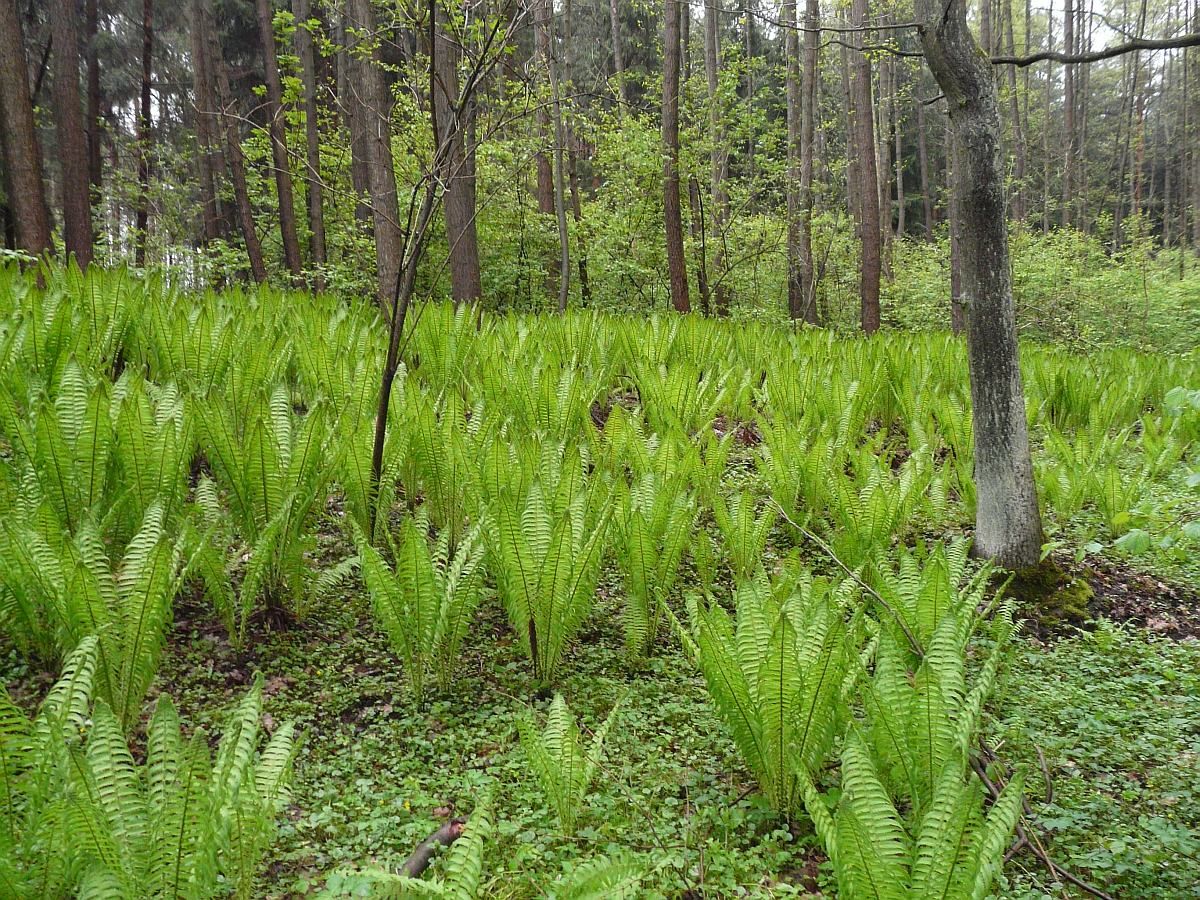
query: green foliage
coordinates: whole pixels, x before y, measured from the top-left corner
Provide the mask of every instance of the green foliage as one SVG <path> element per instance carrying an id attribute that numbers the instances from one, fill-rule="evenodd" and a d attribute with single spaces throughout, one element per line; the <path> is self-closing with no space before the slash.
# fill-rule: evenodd
<path id="1" fill-rule="evenodd" d="M 854 665 L 854 635 L 860 626 L 845 623 L 846 591 L 803 573 L 797 580 L 771 584 L 762 574 L 742 584 L 735 594 L 736 622 L 717 603 L 694 607 L 693 632 L 701 668 L 716 711 L 773 809 L 789 816 L 797 811 L 799 800 L 796 767 L 815 772 L 830 751 L 843 710 L 843 686 Z"/>
<path id="2" fill-rule="evenodd" d="M 262 685 L 259 679 L 229 718 L 214 761 L 203 730 L 184 741 L 178 716 L 169 698 L 160 696 L 148 728 L 144 763 L 135 763 L 118 719 L 103 700 L 91 703 L 93 681 L 100 668 L 100 645 L 91 637 L 82 642 L 64 664 L 63 673 L 31 722 L 4 695 L 0 695 L 0 749 L 6 834 L 0 841 L 0 874 L 8 897 L 80 896 L 110 898 L 222 896 L 232 887 L 237 897 L 252 897 L 259 864 L 271 841 L 274 817 L 285 797 L 293 752 L 293 726 L 282 724 L 258 754 Z"/>
<path id="3" fill-rule="evenodd" d="M 604 722 L 596 731 L 589 746 L 585 749 L 575 718 L 560 694 L 556 694 L 549 708 L 545 729 L 539 729 L 530 711 L 517 720 L 521 743 L 529 766 L 556 815 L 563 833 L 571 836 L 583 808 L 583 803 L 602 759 L 604 741 L 617 715 L 621 703 L 615 705 Z"/>
<path id="4" fill-rule="evenodd" d="M 424 699 L 426 679 L 431 672 L 443 693 L 449 690 L 454 680 L 462 646 L 483 593 L 482 568 L 483 546 L 476 528 L 467 534 L 451 554 L 449 532 L 443 532 L 432 549 L 428 540 L 429 524 L 422 518 L 404 520 L 397 541 L 388 536 L 394 568 L 388 566 L 382 555 L 358 534 L 358 557 L 363 580 L 372 598 L 375 612 L 394 649 L 402 656 L 415 699 L 420 702 Z"/>

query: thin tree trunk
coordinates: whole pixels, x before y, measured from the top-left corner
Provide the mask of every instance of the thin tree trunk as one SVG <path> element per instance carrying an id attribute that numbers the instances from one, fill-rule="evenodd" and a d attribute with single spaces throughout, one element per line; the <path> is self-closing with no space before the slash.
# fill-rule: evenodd
<path id="1" fill-rule="evenodd" d="M 696 273 L 697 285 L 700 297 L 700 309 L 703 314 L 709 315 L 712 309 L 710 285 L 708 280 L 706 226 L 703 203 L 698 177 L 693 174 L 688 178 L 688 194 L 691 213 L 689 228 L 696 250 L 697 269 Z"/>
<path id="2" fill-rule="evenodd" d="M 354 57 L 351 45 L 355 40 L 346 30 L 347 13 L 344 7 L 335 27 L 335 40 L 339 48 L 336 61 L 336 72 L 338 105 L 349 135 L 351 184 L 356 198 L 355 220 L 371 231 L 370 184 L 367 159 L 367 116 L 356 81 L 358 61 Z"/>
<path id="3" fill-rule="evenodd" d="M 289 157 L 286 141 L 286 126 L 283 117 L 282 89 L 277 60 L 273 22 L 273 9 L 270 0 L 256 0 L 260 43 L 264 58 L 266 93 L 266 110 L 269 120 L 274 176 L 278 202 L 280 231 L 285 265 L 295 279 L 302 275 L 302 268 Z"/>
<path id="4" fill-rule="evenodd" d="M 754 60 L 757 47 L 754 10 L 754 0 L 741 0 L 744 15 L 745 95 L 747 119 L 750 131 L 746 146 L 747 171 L 749 183 L 751 201 L 755 196 L 754 184 L 756 172 L 756 136 L 753 131 L 755 104 Z"/>
<path id="5" fill-rule="evenodd" d="M 53 102 L 58 158 L 60 162 L 63 200 L 64 240 L 68 258 L 73 256 L 81 269 L 87 267 L 93 259 L 93 238 L 90 211 L 87 142 L 80 99 L 79 70 L 80 59 L 76 23 L 77 11 L 73 0 L 50 0 L 49 12 L 53 44 L 52 61 L 54 85 Z"/>
<path id="6" fill-rule="evenodd" d="M 704 31 L 704 53 L 706 84 L 709 114 L 710 164 L 710 204 L 713 234 L 717 237 L 712 269 L 718 280 L 713 299 L 714 310 L 719 316 L 728 313 L 728 291 L 722 275 L 724 267 L 724 232 L 729 215 L 729 200 L 724 184 L 728 174 L 728 154 L 727 141 L 718 93 L 719 87 L 720 47 L 719 41 L 721 0 L 705 0 Z"/>
<path id="7" fill-rule="evenodd" d="M 787 226 L 786 235 L 787 275 L 787 295 L 789 315 L 794 322 L 802 318 L 805 307 L 805 284 L 801 254 L 801 202 L 800 193 L 802 144 L 799 34 L 797 30 L 797 0 L 783 0 L 783 20 L 785 32 L 785 83 L 787 150 L 786 195 Z"/>
<path id="8" fill-rule="evenodd" d="M 1019 223 L 1023 224 L 1025 217 L 1025 185 L 1026 155 L 1025 140 L 1021 118 L 1020 102 L 1015 66 L 1005 66 L 1009 93 L 1011 129 L 1014 159 L 1013 182 L 1014 180 L 1012 217 Z M 1004 13 L 1008 53 L 1013 56 L 1016 52 L 1012 9 L 1013 0 L 1004 0 Z"/>
<path id="9" fill-rule="evenodd" d="M 256 282 L 263 283 L 268 279 L 260 241 L 258 237 L 248 190 L 237 117 L 231 114 L 234 108 L 223 51 L 213 21 L 211 0 L 201 0 L 203 7 L 203 26 L 209 49 L 207 56 L 213 73 L 220 115 L 226 138 L 227 159 L 242 233 L 253 278 Z"/>
<path id="10" fill-rule="evenodd" d="M 17 0 L 0 0 L 0 126 L 3 130 L 4 166 L 17 246 L 31 256 L 37 257 L 52 249 L 49 215 L 45 199 L 41 157 L 28 78 L 20 12 L 17 8 Z"/>
<path id="11" fill-rule="evenodd" d="M 324 222 L 324 187 L 321 170 L 319 107 L 317 96 L 317 78 L 313 37 L 308 24 L 312 19 L 310 0 L 293 0 L 293 11 L 296 22 L 294 40 L 300 64 L 304 101 L 306 148 L 306 193 L 309 228 L 309 247 L 311 263 L 315 271 L 314 285 L 318 291 L 325 290 L 324 267 L 327 261 L 326 238 Z"/>
<path id="12" fill-rule="evenodd" d="M 86 119 L 88 138 L 88 165 L 93 209 L 97 208 L 101 200 L 102 168 L 101 89 L 97 47 L 98 25 L 98 0 L 85 0 L 85 31 L 86 47 L 85 54 L 87 73 L 87 100 Z"/>
<path id="13" fill-rule="evenodd" d="M 466 134 L 474 115 L 473 109 L 460 110 L 464 129 L 455 128 L 459 93 L 458 64 L 463 50 L 454 34 L 446 8 L 439 3 L 433 100 L 437 108 L 437 118 L 443 141 L 449 141 L 451 145 L 447 148 L 449 173 L 443 197 L 443 213 L 446 225 L 452 293 L 455 302 L 474 302 L 482 296 L 482 289 L 476 224 L 476 190 L 473 152 L 469 153 L 465 143 Z"/>
<path id="14" fill-rule="evenodd" d="M 1062 180 L 1062 199 L 1061 220 L 1063 227 L 1073 224 L 1075 158 L 1077 137 L 1076 122 L 1075 67 L 1067 64 L 1064 68 L 1064 162 Z M 1064 49 L 1067 54 L 1076 53 L 1075 38 L 1075 20 L 1073 0 L 1065 0 L 1064 23 Z"/>
<path id="15" fill-rule="evenodd" d="M 567 136 L 567 172 L 573 221 L 576 223 L 577 241 L 579 249 L 577 263 L 580 285 L 580 297 L 582 305 L 586 307 L 591 305 L 591 294 L 588 269 L 588 256 L 587 243 L 582 226 L 582 209 L 578 173 L 578 143 L 574 134 L 569 126 L 566 130 Z M 565 76 L 568 94 L 572 93 L 575 76 L 575 59 L 573 55 L 574 35 L 571 0 L 564 0 L 564 30 Z"/>
<path id="16" fill-rule="evenodd" d="M 402 240 L 397 189 L 391 144 L 391 119 L 392 99 L 374 52 L 354 58 L 351 89 L 356 91 L 361 99 L 360 111 L 364 121 L 365 151 L 376 251 L 377 296 L 380 304 L 385 304 L 394 293 L 394 287 L 402 260 Z M 346 0 L 347 26 L 364 35 L 374 35 L 376 26 L 370 0 Z"/>
<path id="17" fill-rule="evenodd" d="M 554 205 L 560 248 L 559 282 L 558 289 L 558 312 L 563 313 L 568 307 L 570 279 L 570 251 L 565 199 L 564 165 L 564 149 L 566 142 L 566 132 L 562 107 L 557 65 L 553 19 L 548 24 L 550 40 L 548 59 L 548 75 L 550 81 L 555 140 L 554 153 Z"/>
<path id="18" fill-rule="evenodd" d="M 664 191 L 664 223 L 672 305 L 679 312 L 690 312 L 690 303 L 684 249 L 678 164 L 679 156 L 679 85 L 680 63 L 680 0 L 664 0 L 664 30 L 662 127 Z"/>
<path id="19" fill-rule="evenodd" d="M 953 333 L 962 334 L 967 326 L 965 306 L 963 301 L 962 280 L 961 209 L 956 188 L 956 175 L 958 167 L 956 142 L 951 128 L 947 128 L 946 144 L 949 168 L 948 182 L 950 186 L 948 207 L 951 310 L 951 325 Z"/>
<path id="20" fill-rule="evenodd" d="M 150 190 L 150 158 L 152 151 L 152 135 L 151 126 L 152 104 L 153 44 L 154 25 L 153 16 L 153 0 L 143 0 L 140 104 L 137 125 L 139 202 L 136 210 L 135 265 L 143 268 L 146 263 L 146 247 L 148 239 Z"/>
<path id="21" fill-rule="evenodd" d="M 536 116 L 539 139 L 539 148 L 536 158 L 537 197 L 539 212 L 546 215 L 555 214 L 554 183 L 554 174 L 550 155 L 545 150 L 552 140 L 551 104 L 538 102 Z M 540 65 L 545 72 L 549 72 L 552 50 L 552 0 L 533 0 L 535 17 L 534 28 L 536 49 Z"/>
<path id="22" fill-rule="evenodd" d="M 207 55 L 201 5 L 200 0 L 193 0 L 191 38 L 193 85 L 194 102 L 196 106 L 196 130 L 199 147 L 197 157 L 201 206 L 202 236 L 205 246 L 221 237 L 213 152 L 214 103 L 212 98 L 210 64 Z"/>
<path id="23" fill-rule="evenodd" d="M 872 112 L 870 63 L 862 50 L 864 33 L 860 30 L 853 33 L 852 42 L 850 81 L 851 85 L 850 116 L 860 168 L 861 184 L 858 194 L 861 213 L 861 278 L 860 283 L 861 327 L 866 334 L 873 334 L 880 327 L 880 306 L 879 301 L 881 266 L 881 234 L 876 153 Z M 868 0 L 853 0 L 851 25 L 860 29 L 865 28 L 868 18 Z"/>
<path id="24" fill-rule="evenodd" d="M 896 235 L 902 237 L 906 229 L 906 200 L 903 167 L 903 130 L 901 126 L 896 99 L 899 89 L 899 69 L 894 59 L 892 63 L 893 69 L 892 93 L 890 99 L 890 118 L 893 126 L 894 144 L 894 157 L 896 210 Z"/>
<path id="25" fill-rule="evenodd" d="M 965 0 L 916 0 L 917 18 L 925 24 L 919 31 L 926 58 L 947 100 L 958 152 L 954 189 L 963 211 L 963 275 L 965 295 L 969 298 L 967 338 L 971 385 L 977 497 L 974 553 L 1014 570 L 1030 568 L 1040 563 L 1043 536 L 1032 467 L 1019 358 L 1005 212 L 1004 171 L 1001 158 L 1001 129 L 995 74 L 967 27 Z"/>
<path id="26" fill-rule="evenodd" d="M 918 144 L 918 158 L 919 176 L 926 240 L 933 240 L 934 219 L 932 199 L 930 189 L 927 141 L 924 110 L 925 102 L 918 97 L 915 103 Z"/>
<path id="27" fill-rule="evenodd" d="M 629 102 L 629 87 L 627 83 L 625 66 L 623 56 L 618 0 L 609 0 L 610 23 L 614 74 L 618 85 L 619 109 Z"/>
<path id="28" fill-rule="evenodd" d="M 1048 61 L 1046 65 L 1044 108 L 1044 116 L 1042 132 L 1043 169 L 1042 190 L 1042 230 L 1044 234 L 1049 233 L 1051 216 L 1051 168 L 1050 135 L 1051 130 L 1054 74 L 1053 63 Z M 1054 50 L 1053 15 L 1052 9 L 1048 15 L 1047 50 Z"/>
<path id="29" fill-rule="evenodd" d="M 819 0 L 806 0 L 800 139 L 801 160 L 800 179 L 800 227 L 798 255 L 803 297 L 802 318 L 811 325 L 820 324 L 816 299 L 816 282 L 812 248 L 812 223 L 814 208 L 813 178 L 814 174 L 815 127 L 819 54 L 819 39 L 818 30 L 820 22 Z"/>

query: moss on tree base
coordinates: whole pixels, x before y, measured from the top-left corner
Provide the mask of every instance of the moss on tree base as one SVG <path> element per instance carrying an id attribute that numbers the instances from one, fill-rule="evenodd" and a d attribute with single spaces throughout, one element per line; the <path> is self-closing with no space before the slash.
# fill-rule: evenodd
<path id="1" fill-rule="evenodd" d="M 1039 634 L 1060 630 L 1066 626 L 1080 626 L 1089 619 L 1088 603 L 1094 598 L 1094 592 L 1090 584 L 1083 578 L 1071 575 L 1051 559 L 1047 559 L 1038 565 L 1015 573 L 1006 592 L 1017 603 L 1020 614 L 1030 621 Z"/>

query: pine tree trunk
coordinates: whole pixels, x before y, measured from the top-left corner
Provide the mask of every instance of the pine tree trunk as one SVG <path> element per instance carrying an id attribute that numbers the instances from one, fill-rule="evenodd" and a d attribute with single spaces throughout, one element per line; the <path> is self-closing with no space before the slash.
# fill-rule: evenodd
<path id="1" fill-rule="evenodd" d="M 289 157 L 286 140 L 286 124 L 283 117 L 282 88 L 277 60 L 273 22 L 273 8 L 270 0 L 257 0 L 256 4 L 258 20 L 260 45 L 263 53 L 266 90 L 266 110 L 269 121 L 274 177 L 277 194 L 281 238 L 285 265 L 294 278 L 302 275 L 302 268 Z"/>
<path id="2" fill-rule="evenodd" d="M 152 104 L 153 44 L 154 25 L 153 18 L 153 0 L 143 0 L 140 108 L 137 125 L 138 163 L 138 181 L 139 189 L 136 222 L 135 266 L 144 267 L 146 263 L 146 247 L 148 239 L 150 190 L 150 159 L 152 151 L 152 135 L 151 126 Z"/>
<path id="3" fill-rule="evenodd" d="M 813 325 L 820 324 L 816 299 L 816 281 L 812 247 L 812 223 L 814 208 L 813 179 L 814 175 L 815 123 L 817 104 L 817 87 L 819 56 L 819 37 L 818 30 L 820 22 L 819 0 L 807 0 L 805 12 L 804 50 L 801 107 L 800 151 L 801 155 L 800 182 L 800 228 L 798 254 L 803 296 L 802 315 L 805 322 Z"/>
<path id="4" fill-rule="evenodd" d="M 307 24 L 312 20 L 310 0 L 293 0 L 293 11 L 296 22 L 294 38 L 297 53 L 300 63 L 304 100 L 306 148 L 306 193 L 309 230 L 309 247 L 311 263 L 315 271 L 314 285 L 318 291 L 325 289 L 324 267 L 327 261 L 326 239 L 324 221 L 324 187 L 321 171 L 319 107 L 317 96 L 317 78 L 313 36 Z"/>
<path id="5" fill-rule="evenodd" d="M 672 305 L 679 312 L 691 311 L 684 248 L 678 163 L 679 159 L 679 85 L 680 63 L 680 0 L 664 0 L 664 32 L 662 126 L 664 193 L 664 223 Z"/>
<path id="6" fill-rule="evenodd" d="M 87 84 L 86 124 L 88 136 L 88 167 L 93 209 L 99 205 L 102 181 L 102 163 L 101 94 L 100 76 L 97 47 L 98 25 L 98 0 L 85 0 L 85 25 Z"/>
<path id="7" fill-rule="evenodd" d="M 725 315 L 728 311 L 728 292 L 722 277 L 724 266 L 724 232 L 729 215 L 729 200 L 724 184 L 728 174 L 728 158 L 727 139 L 722 118 L 722 110 L 718 96 L 720 67 L 719 16 L 721 0 L 705 0 L 704 31 L 704 52 L 706 87 L 709 108 L 710 168 L 710 206 L 713 234 L 717 237 L 712 269 L 718 281 L 712 300 L 717 315 Z"/>
<path id="8" fill-rule="evenodd" d="M 27 70 L 20 12 L 17 7 L 17 0 L 0 0 L 0 126 L 3 130 L 4 168 L 17 247 L 35 258 L 52 249 L 50 223 L 44 192 L 41 153 L 39 148 Z"/>
<path id="9" fill-rule="evenodd" d="M 193 0 L 191 38 L 193 87 L 194 102 L 196 106 L 196 132 L 199 145 L 197 159 L 201 207 L 202 241 L 205 246 L 221 237 L 213 154 L 214 108 L 211 86 L 210 64 L 207 58 L 206 45 L 200 0 Z"/>
<path id="10" fill-rule="evenodd" d="M 851 96 L 850 115 L 853 131 L 855 150 L 859 163 L 860 188 L 858 192 L 861 215 L 861 277 L 860 281 L 861 327 L 865 333 L 871 334 L 878 330 L 880 323 L 881 234 L 876 153 L 872 111 L 870 62 L 862 51 L 863 31 L 855 31 L 852 38 L 850 81 Z M 868 18 L 868 0 L 853 0 L 851 25 L 860 29 L 866 26 Z"/>
<path id="11" fill-rule="evenodd" d="M 201 0 L 203 7 L 203 27 L 209 50 L 207 56 L 213 75 L 221 121 L 226 139 L 226 153 L 238 214 L 238 218 L 253 278 L 258 283 L 266 282 L 267 274 L 260 241 L 258 237 L 247 185 L 245 167 L 237 118 L 231 114 L 234 108 L 223 51 L 214 25 L 212 11 L 212 0 Z"/>
<path id="12" fill-rule="evenodd" d="M 391 121 L 392 97 L 376 58 L 376 52 L 355 58 L 351 67 L 350 89 L 360 96 L 365 139 L 364 148 L 376 248 L 377 298 L 380 305 L 386 305 L 394 293 L 401 266 L 402 241 L 397 190 L 391 143 Z M 346 0 L 347 27 L 360 35 L 374 35 L 377 28 L 370 0 Z"/>
<path id="13" fill-rule="evenodd" d="M 461 111 L 461 128 L 454 126 L 459 96 L 458 67 L 462 51 L 450 27 L 447 11 L 439 2 L 433 95 L 442 141 L 449 141 L 448 158 L 449 173 L 443 198 L 443 212 L 446 225 L 452 293 L 455 302 L 473 302 L 481 298 L 482 292 L 476 223 L 476 189 L 473 152 L 467 152 L 465 131 L 474 115 L 473 108 Z"/>
<path id="14" fill-rule="evenodd" d="M 967 27 L 965 0 L 916 0 L 917 19 L 923 23 L 919 31 L 928 64 L 947 99 L 957 152 L 954 186 L 962 212 L 963 278 L 968 317 L 967 338 L 971 384 L 977 500 L 974 553 L 1014 570 L 1030 568 L 1040 563 L 1043 535 L 1032 468 L 1018 350 L 1005 213 L 1004 170 L 1001 153 L 1001 128 L 995 74 Z"/>
<path id="15" fill-rule="evenodd" d="M 87 142 L 80 99 L 79 70 L 79 49 L 76 22 L 77 11 L 73 0 L 50 0 L 48 5 L 53 45 L 51 57 L 54 83 L 53 104 L 58 158 L 60 163 L 63 201 L 64 241 L 68 258 L 73 256 L 80 268 L 85 268 L 93 260 L 93 237 L 90 211 Z"/>

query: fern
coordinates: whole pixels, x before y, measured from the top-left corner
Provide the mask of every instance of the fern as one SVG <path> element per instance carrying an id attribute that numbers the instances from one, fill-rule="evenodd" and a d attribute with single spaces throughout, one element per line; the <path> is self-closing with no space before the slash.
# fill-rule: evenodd
<path id="1" fill-rule="evenodd" d="M 585 749 L 577 724 L 562 696 L 556 693 L 549 709 L 545 729 L 539 729 L 531 714 L 527 713 L 517 720 L 521 743 L 529 766 L 557 816 L 563 833 L 567 835 L 573 834 L 586 796 L 602 757 L 604 741 L 621 705 L 615 705 L 607 718 L 594 735 L 590 745 Z"/>
<path id="2" fill-rule="evenodd" d="M 662 610 L 675 583 L 681 558 L 690 541 L 696 515 L 694 504 L 678 482 L 648 474 L 630 489 L 617 523 L 619 556 L 618 561 L 625 577 L 626 593 L 624 620 L 626 648 L 631 657 L 638 658 L 646 654 L 657 637 Z"/>
<path id="3" fill-rule="evenodd" d="M 360 568 L 376 612 L 393 648 L 403 656 L 411 688 L 418 702 L 423 701 L 428 674 L 434 674 L 442 691 L 450 689 L 459 663 L 460 651 L 483 592 L 481 563 L 484 549 L 476 528 L 466 535 L 451 555 L 449 532 L 443 532 L 432 551 L 427 540 L 428 525 L 423 518 L 406 520 L 390 549 L 396 566 L 392 569 L 360 532 L 357 541 Z"/>
<path id="4" fill-rule="evenodd" d="M 731 567 L 736 581 L 742 581 L 752 577 L 756 569 L 763 565 L 763 555 L 767 539 L 776 519 L 774 507 L 767 506 L 760 512 L 756 512 L 757 502 L 752 494 L 741 491 L 731 505 L 718 495 L 713 502 L 713 516 L 727 548 Z"/>
<path id="5" fill-rule="evenodd" d="M 844 597 L 827 583 L 802 576 L 795 591 L 780 597 L 761 572 L 754 580 L 743 583 L 735 595 L 736 624 L 719 605 L 696 606 L 693 627 L 698 659 L 717 713 L 773 809 L 788 816 L 797 811 L 799 783 L 794 772 L 798 765 L 814 772 L 830 751 L 842 709 L 842 685 L 850 670 L 856 625 L 847 626 L 843 618 Z"/>

